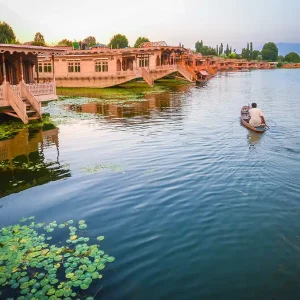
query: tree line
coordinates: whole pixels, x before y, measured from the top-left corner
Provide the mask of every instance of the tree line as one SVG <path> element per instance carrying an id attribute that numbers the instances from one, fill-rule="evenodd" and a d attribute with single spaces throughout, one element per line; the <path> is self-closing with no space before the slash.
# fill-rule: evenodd
<path id="1" fill-rule="evenodd" d="M 5 22 L 0 21 L 0 43 L 7 44 L 21 44 L 17 39 L 15 34 L 11 26 Z M 83 45 L 86 47 L 90 47 L 95 46 L 98 44 L 94 36 L 89 36 L 81 41 L 72 41 L 66 38 L 58 42 L 55 46 L 59 46 L 78 47 Z M 127 37 L 121 34 L 116 34 L 110 39 L 110 43 L 107 46 L 114 49 L 123 48 L 129 47 L 129 43 Z M 33 42 L 32 40 L 31 45 L 40 46 L 47 46 L 44 36 L 39 32 L 37 32 L 34 37 Z M 149 39 L 145 37 L 139 37 L 136 41 L 134 45 L 135 48 L 138 48 L 141 44 L 145 42 L 149 42 Z"/>
<path id="2" fill-rule="evenodd" d="M 253 60 L 258 60 L 271 61 L 275 62 L 278 61 L 280 65 L 284 63 L 300 63 L 300 57 L 297 53 L 293 52 L 288 53 L 286 56 L 280 56 L 278 52 L 278 48 L 275 43 L 271 42 L 265 43 L 261 51 L 253 49 L 253 42 L 248 42 L 246 47 L 242 49 L 241 53 L 237 54 L 236 49 L 232 50 L 232 47 L 227 44 L 225 49 L 223 43 L 222 43 L 214 48 L 209 46 L 204 45 L 203 41 L 196 41 L 195 48 L 196 52 L 204 55 L 208 55 L 219 56 L 225 58 L 231 58 Z"/>
<path id="3" fill-rule="evenodd" d="M 205 46 L 202 40 L 196 42 L 195 47 L 196 53 L 200 53 L 203 55 L 207 55 L 220 56 L 226 58 L 232 58 L 252 60 L 277 61 L 281 64 L 284 63 L 300 63 L 300 57 L 297 53 L 293 52 L 288 53 L 285 57 L 278 55 L 278 49 L 275 43 L 269 42 L 264 45 L 261 51 L 253 49 L 253 42 L 248 42 L 246 47 L 242 49 L 240 54 L 236 53 L 236 50 L 227 44 L 225 48 L 222 42 L 214 48 L 206 45 Z M 12 27 L 5 22 L 0 21 L 0 43 L 7 44 L 19 44 Z M 89 36 L 81 41 L 72 41 L 68 39 L 63 39 L 56 44 L 58 46 L 66 46 L 78 48 L 95 46 L 98 44 L 94 36 Z M 130 47 L 127 37 L 121 34 L 115 34 L 110 40 L 110 42 L 107 46 L 113 49 L 124 48 Z M 31 44 L 38 46 L 47 46 L 44 36 L 39 32 L 37 32 Z M 134 45 L 136 49 L 143 43 L 150 40 L 146 37 L 138 37 Z"/>

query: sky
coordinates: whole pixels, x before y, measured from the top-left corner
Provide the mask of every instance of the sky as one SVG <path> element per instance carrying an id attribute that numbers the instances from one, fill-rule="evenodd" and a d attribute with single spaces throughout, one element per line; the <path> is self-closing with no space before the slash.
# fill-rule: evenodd
<path id="1" fill-rule="evenodd" d="M 65 38 L 72 40 L 81 40 L 90 35 L 95 36 L 98 42 L 107 44 L 113 35 L 119 33 L 125 34 L 129 40 L 130 45 L 134 44 L 135 40 L 140 36 L 148 37 L 151 41 L 166 41 L 168 45 L 177 45 L 181 43 L 186 47 L 193 49 L 197 40 L 203 40 L 206 45 L 215 46 L 221 43 L 231 45 L 238 50 L 246 46 L 246 42 L 253 42 L 255 48 L 259 49 L 265 42 L 300 42 L 300 0 L 183 0 L 53 0 L 49 1 L 39 0 L 0 0 L 0 20 L 5 21 L 12 26 L 18 39 L 22 42 L 32 41 L 36 32 L 41 32 L 44 36 L 47 43 L 54 44 Z"/>

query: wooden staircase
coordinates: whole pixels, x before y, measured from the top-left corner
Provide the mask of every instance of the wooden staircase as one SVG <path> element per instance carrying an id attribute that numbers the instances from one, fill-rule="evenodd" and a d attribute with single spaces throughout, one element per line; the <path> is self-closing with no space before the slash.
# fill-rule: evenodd
<path id="1" fill-rule="evenodd" d="M 185 78 L 189 81 L 192 82 L 194 82 L 194 74 L 193 74 L 185 67 L 180 64 L 177 64 L 177 71 Z"/>
<path id="2" fill-rule="evenodd" d="M 197 78 L 197 75 L 193 69 L 187 65 L 184 66 L 187 71 L 193 76 L 193 80 L 195 80 L 196 82 Z"/>
<path id="3" fill-rule="evenodd" d="M 142 76 L 145 81 L 152 87 L 154 86 L 154 80 L 148 71 L 144 68 L 142 68 Z"/>
<path id="4" fill-rule="evenodd" d="M 22 120 L 24 124 L 28 124 L 29 121 L 36 120 L 42 120 L 41 108 L 41 104 L 32 94 L 29 90 L 24 82 L 21 82 L 19 86 L 20 92 L 18 93 L 12 88 L 8 82 L 5 83 L 5 88 L 10 106 L 10 108 L 2 112 L 8 115 L 18 118 Z"/>

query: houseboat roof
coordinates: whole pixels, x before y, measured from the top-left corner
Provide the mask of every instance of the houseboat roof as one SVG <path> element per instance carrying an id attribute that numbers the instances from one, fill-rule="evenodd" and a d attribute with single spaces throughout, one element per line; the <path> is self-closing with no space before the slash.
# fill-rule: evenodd
<path id="1" fill-rule="evenodd" d="M 83 50 L 71 50 L 67 52 L 67 54 L 72 55 L 97 54 L 112 55 L 121 54 L 119 55 L 131 53 L 132 54 L 140 54 L 147 53 L 155 51 L 179 51 L 188 52 L 188 49 L 177 46 L 155 46 L 157 47 L 136 48 L 129 48 L 115 49 L 103 48 L 99 48 L 88 50 L 89 49 Z"/>
<path id="2" fill-rule="evenodd" d="M 49 47 L 35 46 L 29 45 L 9 44 L 0 44 L 0 53 L 8 52 L 11 54 L 16 53 L 14 52 L 20 53 L 22 52 L 26 54 L 30 53 L 38 55 L 61 55 L 65 53 L 66 51 L 65 49 L 53 47 Z"/>

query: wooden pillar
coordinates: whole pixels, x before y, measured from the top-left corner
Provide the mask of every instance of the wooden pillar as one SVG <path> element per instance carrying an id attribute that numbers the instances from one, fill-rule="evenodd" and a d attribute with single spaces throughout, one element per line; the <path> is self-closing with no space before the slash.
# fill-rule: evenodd
<path id="1" fill-rule="evenodd" d="M 21 81 L 24 82 L 23 66 L 23 64 L 22 53 L 20 53 L 20 60 L 21 74 Z"/>
<path id="2" fill-rule="evenodd" d="M 54 55 L 52 55 L 52 65 L 53 77 L 53 81 L 55 81 L 55 70 L 54 59 Z"/>
<path id="3" fill-rule="evenodd" d="M 4 82 L 6 82 L 6 74 L 5 59 L 5 55 L 6 54 L 2 53 L 2 66 L 3 70 Z"/>
<path id="4" fill-rule="evenodd" d="M 37 83 L 39 83 L 39 67 L 38 58 L 37 61 Z"/>

